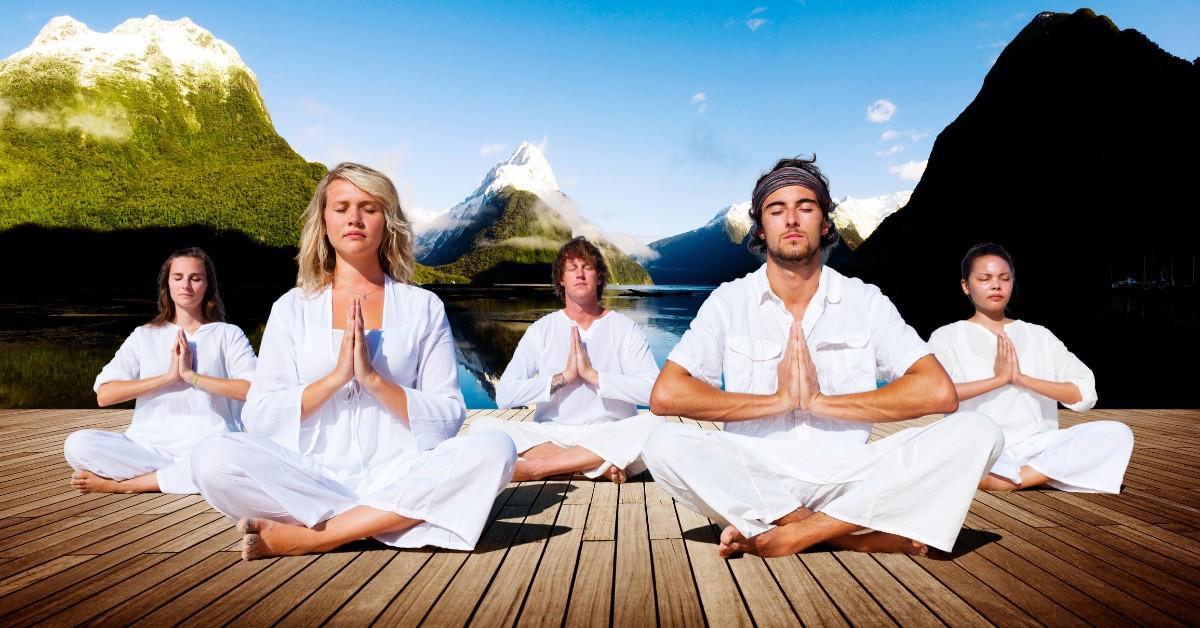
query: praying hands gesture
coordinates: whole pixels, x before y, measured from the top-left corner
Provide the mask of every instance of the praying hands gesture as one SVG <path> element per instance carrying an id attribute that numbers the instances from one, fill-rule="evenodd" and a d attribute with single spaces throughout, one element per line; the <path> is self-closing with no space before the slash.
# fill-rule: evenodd
<path id="1" fill-rule="evenodd" d="M 778 385 L 776 395 L 785 411 L 801 410 L 810 411 L 821 396 L 820 385 L 815 365 L 809 352 L 800 321 L 793 321 L 783 356 L 777 368 Z"/>
<path id="2" fill-rule="evenodd" d="M 582 380 L 593 387 L 598 386 L 599 378 L 598 373 L 591 364 L 590 359 L 580 337 L 578 328 L 573 326 L 571 332 L 572 336 L 566 364 L 563 371 L 553 376 L 551 382 L 551 394 L 564 387 L 578 380 Z"/>
<path id="3" fill-rule="evenodd" d="M 339 387 L 354 379 L 369 389 L 373 389 L 379 377 L 372 364 L 365 336 L 365 325 L 363 317 L 361 301 L 354 298 L 349 304 L 343 338 L 339 351 L 337 363 L 330 375 Z"/>
<path id="4" fill-rule="evenodd" d="M 179 329 L 172 355 L 172 366 L 176 373 L 177 378 L 189 384 L 193 384 L 197 378 L 197 374 L 193 367 L 193 355 L 186 337 L 183 330 Z"/>
<path id="5" fill-rule="evenodd" d="M 1022 375 L 1019 364 L 1016 349 L 1010 337 L 1005 332 L 1000 332 L 997 336 L 997 348 L 994 366 L 994 375 L 1001 385 L 1009 384 L 1020 385 L 1020 380 Z"/>

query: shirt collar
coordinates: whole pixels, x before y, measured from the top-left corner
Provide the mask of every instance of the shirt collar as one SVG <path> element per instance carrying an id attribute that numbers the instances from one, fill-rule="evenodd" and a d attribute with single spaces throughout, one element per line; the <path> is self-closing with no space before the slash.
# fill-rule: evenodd
<path id="1" fill-rule="evenodd" d="M 818 287 L 813 299 L 814 302 L 839 303 L 842 298 L 845 277 L 831 267 L 824 265 L 819 276 Z M 772 291 L 767 276 L 767 267 L 765 263 L 751 275 L 755 292 L 760 305 L 767 302 L 774 302 L 781 306 L 783 305 L 782 299 Z"/>

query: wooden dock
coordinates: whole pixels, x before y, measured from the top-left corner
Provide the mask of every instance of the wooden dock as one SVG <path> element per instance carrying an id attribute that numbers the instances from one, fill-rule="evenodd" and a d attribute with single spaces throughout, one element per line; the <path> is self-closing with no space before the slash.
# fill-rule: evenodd
<path id="1" fill-rule="evenodd" d="M 86 427 L 121 430 L 131 417 L 128 410 L 0 410 L 0 621 L 3 625 L 99 623 L 155 626 L 239 624 L 524 625 L 714 626 L 819 624 L 824 625 L 1200 625 L 1200 410 L 1117 410 L 1062 414 L 1064 426 L 1095 419 L 1118 419 L 1133 427 L 1137 442 L 1121 496 L 1034 490 L 1009 494 L 977 493 L 954 555 L 924 558 L 815 550 L 787 558 L 721 560 L 716 552 L 717 529 L 710 521 L 672 502 L 646 475 L 619 486 L 578 477 L 511 485 L 496 500 L 493 517 L 475 552 L 396 550 L 364 541 L 327 555 L 242 562 L 236 549 L 240 538 L 230 524 L 196 495 L 78 495 L 70 489 L 61 445 L 69 432 Z M 482 411 L 514 420 L 528 418 L 528 411 Z M 906 423 L 885 426 L 876 433 L 904 428 Z"/>

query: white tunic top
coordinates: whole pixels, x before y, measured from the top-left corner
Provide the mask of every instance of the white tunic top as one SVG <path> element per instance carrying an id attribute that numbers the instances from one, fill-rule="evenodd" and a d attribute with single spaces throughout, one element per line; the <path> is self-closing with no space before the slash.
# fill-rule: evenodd
<path id="1" fill-rule="evenodd" d="M 301 395 L 306 386 L 331 372 L 336 363 L 344 331 L 332 328 L 332 288 L 310 295 L 295 287 L 275 302 L 264 333 L 259 363 L 247 400 L 244 417 L 248 432 L 262 434 L 283 446 L 309 457 L 324 473 L 348 487 L 358 489 L 367 479 L 368 470 L 434 447 L 457 433 L 465 417 L 464 401 L 459 390 L 453 340 L 441 300 L 431 292 L 386 278 L 381 329 L 366 332 L 373 366 L 384 378 L 403 387 L 407 395 L 408 425 L 393 415 L 369 392 L 353 379 L 302 421 L 300 417 Z"/>
<path id="2" fill-rule="evenodd" d="M 827 266 L 821 269 L 818 289 L 804 314 L 802 325 L 824 395 L 841 395 L 875 390 L 877 378 L 890 382 L 904 374 L 913 364 L 931 351 L 877 287 L 846 276 Z M 793 319 L 780 298 L 771 291 L 764 266 L 740 279 L 720 285 L 707 299 L 668 359 L 715 387 L 720 385 L 724 374 L 724 390 L 764 395 L 777 392 L 777 369 Z M 862 444 L 869 440 L 871 423 L 842 420 L 799 411 L 772 417 L 727 423 L 725 431 L 752 436 L 828 444 Z"/>
<path id="3" fill-rule="evenodd" d="M 1080 389 L 1081 401 L 1065 406 L 1073 411 L 1087 411 L 1097 402 L 1094 374 L 1045 327 L 1021 321 L 1013 321 L 1005 326 L 1005 331 L 1013 341 L 1022 373 L 1048 381 L 1073 383 Z M 1038 434 L 1056 430 L 1059 426 L 1057 404 L 1054 400 L 1020 386 L 1007 385 L 960 403 L 960 410 L 978 411 L 992 419 L 1004 431 L 1007 448 Z M 987 379 L 993 376 L 997 336 L 982 326 L 968 321 L 958 321 L 935 330 L 928 342 L 954 382 L 966 382 Z"/>
<path id="4" fill-rule="evenodd" d="M 241 430 L 241 401 L 210 393 L 181 380 L 170 385 L 142 395 L 136 399 L 132 422 L 125 435 L 139 445 L 177 457 L 187 457 L 196 442 L 212 434 Z M 160 326 L 143 325 L 135 329 L 96 378 L 93 389 L 98 392 L 101 385 L 113 381 L 130 381 L 158 376 L 166 372 L 171 363 L 171 353 L 180 328 L 167 322 Z M 241 329 L 231 324 L 216 322 L 205 324 L 187 337 L 194 359 L 195 371 L 202 375 L 227 379 L 250 379 L 255 369 L 256 359 L 252 348 Z"/>
<path id="5" fill-rule="evenodd" d="M 595 389 L 581 379 L 551 394 L 550 390 L 552 377 L 565 368 L 571 345 L 571 328 L 579 326 L 560 309 L 532 324 L 521 339 L 497 387 L 496 402 L 501 409 L 536 403 L 535 421 L 572 425 L 582 425 L 613 421 L 637 415 L 637 405 L 648 405 L 652 387 L 659 371 L 640 325 L 621 313 L 610 310 L 586 329 L 579 328 L 580 337 L 593 367 L 599 374 L 599 385 Z"/>

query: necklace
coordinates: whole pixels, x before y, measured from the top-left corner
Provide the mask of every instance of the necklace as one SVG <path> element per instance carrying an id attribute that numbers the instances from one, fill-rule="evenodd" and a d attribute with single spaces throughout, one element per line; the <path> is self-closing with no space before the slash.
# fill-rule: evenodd
<path id="1" fill-rule="evenodd" d="M 345 286 L 345 289 L 359 296 L 364 298 L 381 290 L 383 286 L 376 286 L 373 290 L 365 291 L 361 291 Z"/>

